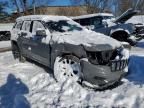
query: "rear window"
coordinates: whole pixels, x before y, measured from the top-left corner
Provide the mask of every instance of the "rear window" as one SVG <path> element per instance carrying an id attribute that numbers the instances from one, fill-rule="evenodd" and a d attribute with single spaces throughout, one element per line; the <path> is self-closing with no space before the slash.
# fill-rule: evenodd
<path id="1" fill-rule="evenodd" d="M 31 21 L 24 21 L 22 28 L 22 30 L 26 31 L 30 31 L 31 23 Z"/>
<path id="2" fill-rule="evenodd" d="M 90 25 L 90 18 L 84 18 L 86 19 L 81 19 L 73 20 L 79 23 L 83 26 L 87 26 Z"/>

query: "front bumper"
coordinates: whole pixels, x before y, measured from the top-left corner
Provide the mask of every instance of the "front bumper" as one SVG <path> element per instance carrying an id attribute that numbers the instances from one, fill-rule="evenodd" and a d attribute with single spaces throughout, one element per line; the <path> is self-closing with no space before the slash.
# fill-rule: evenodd
<path id="1" fill-rule="evenodd" d="M 109 86 L 114 84 L 115 83 L 120 81 L 122 77 L 123 77 L 128 73 L 123 71 L 125 70 L 116 71 L 112 71 L 110 66 L 95 65 L 90 63 L 87 61 L 81 60 L 81 62 L 80 62 L 82 67 L 83 77 L 84 81 L 87 81 L 90 85 L 91 83 L 91 87 L 96 89 L 100 89 L 105 88 Z"/>

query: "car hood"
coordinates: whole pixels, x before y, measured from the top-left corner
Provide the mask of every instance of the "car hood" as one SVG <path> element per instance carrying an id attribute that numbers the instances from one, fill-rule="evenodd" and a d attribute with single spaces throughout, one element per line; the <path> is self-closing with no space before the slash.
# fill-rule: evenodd
<path id="1" fill-rule="evenodd" d="M 52 37 L 53 41 L 57 43 L 63 43 L 76 45 L 80 45 L 84 46 L 85 49 L 89 51 L 95 51 L 110 50 L 115 49 L 121 46 L 120 42 L 119 42 L 116 40 L 110 37 L 106 36 L 102 34 L 87 30 L 80 32 L 75 32 L 59 33 L 54 33 Z"/>
<path id="2" fill-rule="evenodd" d="M 140 11 L 136 10 L 135 10 L 131 8 L 129 9 L 120 16 L 116 18 L 114 22 L 116 23 L 121 22 L 119 23 L 124 23 L 129 19 L 135 15 Z"/>

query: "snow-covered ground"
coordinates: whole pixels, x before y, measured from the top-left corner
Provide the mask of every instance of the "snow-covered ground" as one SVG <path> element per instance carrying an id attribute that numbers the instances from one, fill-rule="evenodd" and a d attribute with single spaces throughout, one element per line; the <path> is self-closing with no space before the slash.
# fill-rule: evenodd
<path id="1" fill-rule="evenodd" d="M 11 47 L 11 42 L 9 41 L 0 41 L 0 49 L 3 48 L 7 48 Z"/>
<path id="2" fill-rule="evenodd" d="M 38 65 L 30 62 L 20 63 L 16 60 L 14 60 L 11 52 L 0 53 L 0 107 L 9 108 L 50 108 L 70 107 L 74 108 L 81 107 L 87 107 L 110 108 L 115 107 L 138 108 L 144 108 L 144 52 L 144 47 L 142 47 L 144 43 L 144 40 L 140 42 L 136 48 L 132 48 L 129 67 L 130 72 L 129 76 L 126 77 L 128 78 L 123 79 L 123 84 L 111 90 L 99 91 L 88 90 L 88 89 L 82 87 L 76 83 L 69 80 L 66 80 L 62 82 L 57 82 L 53 79 L 52 75 L 48 73 L 49 71 Z"/>
<path id="3" fill-rule="evenodd" d="M 10 31 L 12 28 L 14 24 L 15 23 L 0 23 L 0 31 Z"/>

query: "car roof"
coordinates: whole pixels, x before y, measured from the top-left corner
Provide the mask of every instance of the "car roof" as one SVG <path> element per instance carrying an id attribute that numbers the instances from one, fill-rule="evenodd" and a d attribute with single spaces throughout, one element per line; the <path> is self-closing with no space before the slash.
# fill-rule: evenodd
<path id="1" fill-rule="evenodd" d="M 49 21 L 53 21 L 66 20 L 71 20 L 71 19 L 65 16 L 61 16 L 47 15 L 30 15 L 26 16 L 22 16 L 16 19 L 16 21 L 20 21 L 31 20 L 39 20 L 47 22 Z"/>
<path id="2" fill-rule="evenodd" d="M 72 17 L 70 17 L 74 20 L 79 19 L 92 18 L 90 17 L 101 16 L 113 16 L 113 14 L 109 13 L 97 13 L 93 14 L 84 15 Z"/>

